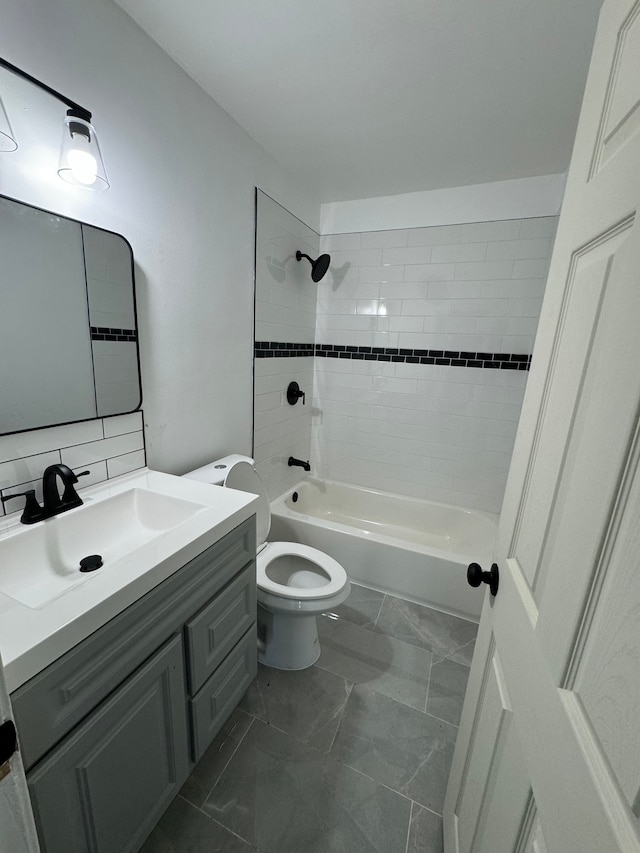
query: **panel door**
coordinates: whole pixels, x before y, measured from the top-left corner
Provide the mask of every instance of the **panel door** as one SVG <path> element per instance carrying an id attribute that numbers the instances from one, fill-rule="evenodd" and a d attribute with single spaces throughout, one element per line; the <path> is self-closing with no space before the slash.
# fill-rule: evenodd
<path id="1" fill-rule="evenodd" d="M 640 738 L 637 733 L 640 708 L 640 370 L 637 363 L 640 312 L 640 0 L 604 0 L 534 354 L 499 530 L 496 558 L 500 571 L 500 587 L 495 600 L 487 593 L 445 804 L 445 850 L 449 853 L 625 853 L 640 851 Z"/>

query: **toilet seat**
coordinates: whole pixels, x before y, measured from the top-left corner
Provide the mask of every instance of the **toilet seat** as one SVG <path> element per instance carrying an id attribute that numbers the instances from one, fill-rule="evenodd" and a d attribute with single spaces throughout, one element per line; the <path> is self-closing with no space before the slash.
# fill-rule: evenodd
<path id="1" fill-rule="evenodd" d="M 347 576 L 343 567 L 334 559 L 325 553 L 307 545 L 289 542 L 268 543 L 258 554 L 256 559 L 257 585 L 264 591 L 283 598 L 302 600 L 324 600 L 332 597 L 343 590 L 347 581 Z M 268 577 L 267 570 L 271 562 L 280 557 L 288 556 L 299 557 L 318 567 L 319 571 L 329 576 L 328 582 L 312 587 L 289 586 L 275 581 Z"/>

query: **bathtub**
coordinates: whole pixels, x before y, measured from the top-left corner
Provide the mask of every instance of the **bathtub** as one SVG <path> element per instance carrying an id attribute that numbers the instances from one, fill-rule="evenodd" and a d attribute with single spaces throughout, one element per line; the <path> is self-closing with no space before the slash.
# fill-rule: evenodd
<path id="1" fill-rule="evenodd" d="M 430 502 L 337 482 L 308 478 L 271 503 L 272 521 L 270 541 L 287 540 L 306 544 L 326 552 L 342 564 L 351 581 L 469 619 L 478 620 L 486 587 L 475 589 L 467 584 L 466 571 L 469 562 L 477 560 L 484 568 L 489 569 L 497 528 L 498 515 Z"/>

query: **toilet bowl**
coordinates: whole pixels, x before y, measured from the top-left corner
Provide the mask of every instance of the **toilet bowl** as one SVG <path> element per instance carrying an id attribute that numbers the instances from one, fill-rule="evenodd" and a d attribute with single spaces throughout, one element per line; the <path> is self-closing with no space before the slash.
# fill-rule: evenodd
<path id="1" fill-rule="evenodd" d="M 258 657 L 260 662 L 277 669 L 296 670 L 307 668 L 317 661 L 320 651 L 316 620 L 317 615 L 333 609 L 346 600 L 350 592 L 350 584 L 344 569 L 338 562 L 320 550 L 297 543 L 267 541 L 271 520 L 270 507 L 265 485 L 255 470 L 251 458 L 234 454 L 188 473 L 184 477 L 255 494 L 260 498 L 257 509 L 257 553 L 256 558 L 259 648 Z"/>

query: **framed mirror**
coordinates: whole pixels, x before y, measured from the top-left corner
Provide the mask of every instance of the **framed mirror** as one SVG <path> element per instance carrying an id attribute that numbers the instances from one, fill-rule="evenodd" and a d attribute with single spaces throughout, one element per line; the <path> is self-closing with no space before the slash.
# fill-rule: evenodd
<path id="1" fill-rule="evenodd" d="M 132 249 L 123 236 L 0 196 L 0 435 L 135 411 L 142 403 Z"/>

